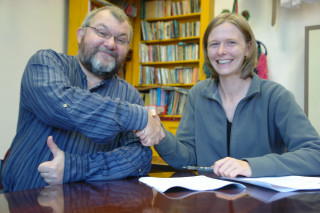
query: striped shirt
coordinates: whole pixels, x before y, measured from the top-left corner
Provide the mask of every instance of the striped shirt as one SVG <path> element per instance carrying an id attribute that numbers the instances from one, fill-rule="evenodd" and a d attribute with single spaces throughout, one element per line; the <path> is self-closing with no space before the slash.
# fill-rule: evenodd
<path id="1" fill-rule="evenodd" d="M 143 129 L 148 121 L 148 112 L 143 106 L 143 101 L 139 92 L 130 84 L 116 76 L 105 80 L 95 87 L 88 91 L 86 77 L 79 64 L 77 56 L 69 56 L 57 53 L 52 50 L 41 50 L 31 57 L 24 72 L 21 83 L 20 104 L 17 132 L 10 148 L 10 154 L 3 167 L 3 183 L 6 190 L 13 191 L 42 187 L 47 185 L 36 168 L 43 162 L 52 160 L 53 156 L 46 143 L 48 136 L 52 135 L 55 142 L 59 148 L 65 152 L 65 165 L 63 182 L 88 181 L 120 179 L 130 176 L 140 176 L 145 175 L 150 171 L 152 154 L 150 148 L 142 146 L 139 140 L 131 130 Z"/>

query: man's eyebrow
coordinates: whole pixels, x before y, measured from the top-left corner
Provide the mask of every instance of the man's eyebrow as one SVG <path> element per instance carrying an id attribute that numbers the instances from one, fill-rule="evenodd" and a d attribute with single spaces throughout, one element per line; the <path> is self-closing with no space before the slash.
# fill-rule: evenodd
<path id="1" fill-rule="evenodd" d="M 97 27 L 101 27 L 105 29 L 110 32 L 112 31 L 105 25 L 103 24 L 98 24 Z M 116 35 L 117 37 L 122 36 L 129 36 L 124 32 L 122 33 L 121 33 L 118 35 Z"/>

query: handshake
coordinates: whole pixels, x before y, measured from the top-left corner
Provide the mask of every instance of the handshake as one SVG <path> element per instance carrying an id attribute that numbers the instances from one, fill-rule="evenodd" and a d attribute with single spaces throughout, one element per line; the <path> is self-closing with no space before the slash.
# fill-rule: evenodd
<path id="1" fill-rule="evenodd" d="M 160 119 L 154 109 L 153 109 L 148 112 L 148 122 L 146 126 L 143 130 L 140 130 L 136 131 L 136 135 L 140 138 L 141 142 L 144 146 L 151 146 L 159 144 L 160 141 L 165 137 L 165 133 L 161 124 Z"/>

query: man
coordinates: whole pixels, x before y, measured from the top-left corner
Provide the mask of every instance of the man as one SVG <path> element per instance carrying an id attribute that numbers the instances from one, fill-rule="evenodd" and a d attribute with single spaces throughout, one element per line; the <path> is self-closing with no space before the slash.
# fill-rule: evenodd
<path id="1" fill-rule="evenodd" d="M 143 102 L 141 96 L 137 90 L 116 75 L 118 71 L 124 63 L 132 36 L 132 28 L 127 17 L 122 10 L 116 7 L 104 7 L 88 14 L 82 25 L 77 31 L 77 38 L 79 45 L 79 52 L 75 57 L 57 53 L 52 50 L 41 50 L 31 57 L 24 72 L 21 83 L 20 106 L 17 133 L 10 148 L 10 154 L 4 165 L 3 174 L 3 183 L 6 190 L 14 191 L 40 187 L 50 184 L 55 184 L 78 181 L 107 180 L 146 175 L 150 169 L 152 153 L 150 148 L 144 147 L 134 134 L 132 130 L 141 130 L 149 133 L 154 132 L 155 139 L 161 128 L 155 129 L 151 128 L 160 122 L 149 114 L 143 106 Z"/>

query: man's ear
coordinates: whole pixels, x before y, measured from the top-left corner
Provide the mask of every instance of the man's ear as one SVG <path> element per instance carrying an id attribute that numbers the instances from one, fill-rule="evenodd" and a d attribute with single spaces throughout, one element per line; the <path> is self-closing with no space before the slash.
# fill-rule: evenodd
<path id="1" fill-rule="evenodd" d="M 79 27 L 76 32 L 77 36 L 77 40 L 80 45 L 80 41 L 81 42 L 83 35 L 84 37 L 85 31 L 85 29 L 84 29 L 80 27 Z"/>

